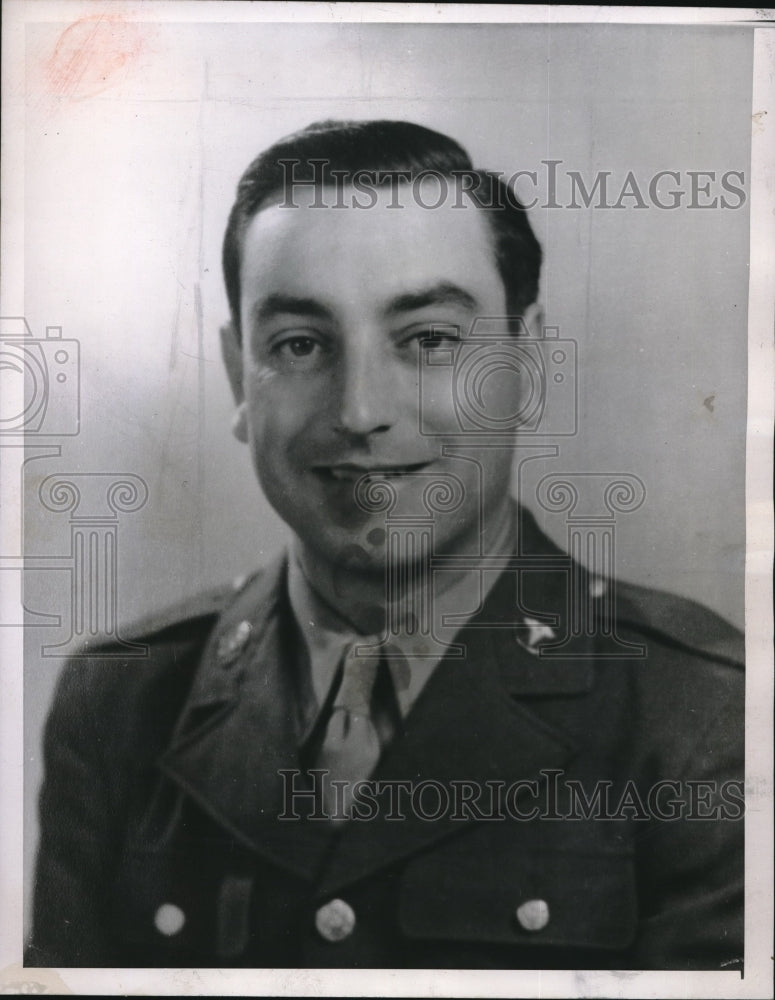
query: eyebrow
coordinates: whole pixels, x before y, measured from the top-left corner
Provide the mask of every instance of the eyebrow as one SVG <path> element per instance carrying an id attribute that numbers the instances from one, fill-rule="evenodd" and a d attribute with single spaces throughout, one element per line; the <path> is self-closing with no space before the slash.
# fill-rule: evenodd
<path id="1" fill-rule="evenodd" d="M 254 321 L 260 323 L 265 322 L 279 314 L 288 314 L 310 316 L 321 319 L 332 319 L 332 312 L 317 300 L 313 298 L 295 296 L 277 293 L 273 293 L 268 295 L 255 304 L 251 310 Z"/>
<path id="2" fill-rule="evenodd" d="M 474 296 L 456 284 L 445 282 L 441 282 L 426 288 L 402 294 L 391 300 L 382 311 L 383 315 L 390 318 L 431 306 L 451 305 L 470 310 L 478 308 L 478 303 Z M 280 314 L 302 315 L 330 321 L 334 315 L 331 310 L 315 298 L 276 293 L 271 293 L 255 304 L 251 311 L 254 321 L 261 324 Z"/>
<path id="3" fill-rule="evenodd" d="M 391 301 L 383 311 L 385 315 L 390 317 L 432 306 L 450 305 L 472 310 L 478 308 L 478 302 L 471 294 L 459 286 L 449 282 L 441 282 L 428 288 L 400 295 Z"/>

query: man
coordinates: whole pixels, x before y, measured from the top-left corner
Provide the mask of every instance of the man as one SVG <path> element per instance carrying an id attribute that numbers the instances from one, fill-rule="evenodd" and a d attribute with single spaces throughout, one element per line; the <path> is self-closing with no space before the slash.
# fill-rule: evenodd
<path id="1" fill-rule="evenodd" d="M 141 632 L 152 651 L 147 662 L 77 661 L 66 667 L 47 729 L 41 839 L 30 965 L 719 969 L 742 963 L 742 675 L 739 637 L 729 625 L 691 602 L 591 576 L 551 544 L 511 498 L 511 451 L 551 402 L 537 350 L 542 328 L 537 298 L 540 252 L 523 210 L 496 177 L 474 170 L 466 153 L 446 136 L 403 122 L 329 122 L 311 126 L 266 150 L 244 173 L 227 229 L 223 261 L 232 320 L 223 333 L 224 357 L 236 403 L 233 432 L 248 445 L 259 483 L 295 536 L 288 556 L 235 589 L 161 618 Z M 539 406 L 527 405 L 533 375 L 539 379 Z"/>

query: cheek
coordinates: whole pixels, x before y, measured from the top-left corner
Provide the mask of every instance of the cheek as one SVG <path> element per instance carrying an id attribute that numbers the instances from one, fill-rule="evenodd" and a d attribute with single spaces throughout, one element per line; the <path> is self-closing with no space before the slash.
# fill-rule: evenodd
<path id="1" fill-rule="evenodd" d="M 477 399 L 483 413 L 489 416 L 494 426 L 503 427 L 516 426 L 520 409 L 524 394 L 524 379 L 520 370 L 495 363 L 487 373 L 485 373 L 477 390 Z"/>
<path id="2" fill-rule="evenodd" d="M 445 364 L 443 355 L 434 359 L 433 364 L 424 368 L 422 372 L 420 399 L 422 416 L 425 424 L 434 426 L 439 431 L 464 432 L 491 432 L 498 438 L 518 428 L 520 413 L 525 401 L 525 378 L 523 367 L 507 353 L 488 348 L 461 352 L 457 356 L 454 364 Z"/>
<path id="3" fill-rule="evenodd" d="M 457 426 L 456 416 L 457 408 L 455 385 L 455 368 L 451 365 L 441 364 L 435 358 L 431 365 L 424 365 L 420 373 L 418 392 L 420 417 L 422 426 L 425 432 L 455 430 Z"/>
<path id="4" fill-rule="evenodd" d="M 247 389 L 250 431 L 257 458 L 262 464 L 293 448 L 303 445 L 320 422 L 319 388 L 308 381 L 297 378 L 293 379 L 269 369 L 261 369 L 252 374 Z"/>
<path id="5" fill-rule="evenodd" d="M 259 405 L 263 404 L 264 399 L 281 390 L 280 379 L 277 371 L 269 367 L 254 365 L 250 366 L 247 382 L 247 394 L 252 402 Z"/>

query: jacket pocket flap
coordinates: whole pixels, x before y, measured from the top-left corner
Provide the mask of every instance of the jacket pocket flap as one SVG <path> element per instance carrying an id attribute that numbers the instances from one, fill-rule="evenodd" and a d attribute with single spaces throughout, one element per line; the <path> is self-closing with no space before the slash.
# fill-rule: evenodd
<path id="1" fill-rule="evenodd" d="M 501 854 L 484 855 L 458 851 L 441 851 L 416 858 L 405 869 L 400 890 L 399 919 L 404 934 L 414 938 L 538 946 L 622 949 L 634 940 L 637 923 L 637 906 L 634 869 L 631 855 L 618 853 L 590 854 L 515 850 L 506 857 Z"/>

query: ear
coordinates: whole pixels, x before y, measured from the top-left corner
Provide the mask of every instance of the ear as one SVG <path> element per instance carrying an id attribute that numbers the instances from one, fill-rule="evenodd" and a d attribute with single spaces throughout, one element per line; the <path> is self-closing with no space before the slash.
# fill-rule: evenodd
<path id="1" fill-rule="evenodd" d="M 232 433 L 241 443 L 246 443 L 248 439 L 247 410 L 243 382 L 244 369 L 241 342 L 231 321 L 220 328 L 221 351 L 224 364 L 236 406 L 235 412 L 232 419 Z"/>
<path id="2" fill-rule="evenodd" d="M 532 338 L 541 338 L 543 334 L 544 316 L 544 310 L 542 305 L 536 301 L 525 309 L 523 315 L 523 320 L 529 334 Z"/>
<path id="3" fill-rule="evenodd" d="M 526 357 L 518 365 L 518 376 L 517 383 L 520 401 L 520 417 L 516 424 L 515 429 L 521 432 L 525 424 L 530 424 L 530 415 L 537 411 L 542 413 L 545 390 L 538 387 L 543 385 L 541 373 L 543 368 L 539 363 L 537 371 L 534 366 L 536 361 L 528 362 Z M 537 301 L 524 308 L 521 317 L 521 332 L 534 341 L 544 340 L 544 311 L 542 305 Z M 539 393 L 538 399 L 535 392 Z"/>

